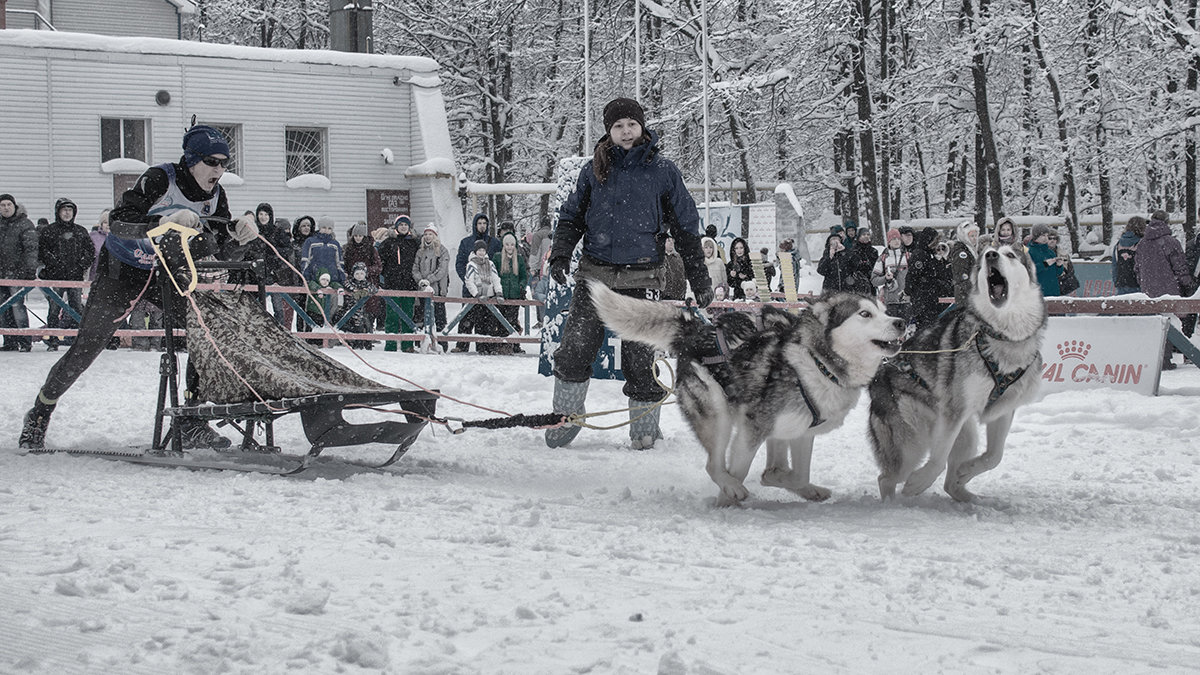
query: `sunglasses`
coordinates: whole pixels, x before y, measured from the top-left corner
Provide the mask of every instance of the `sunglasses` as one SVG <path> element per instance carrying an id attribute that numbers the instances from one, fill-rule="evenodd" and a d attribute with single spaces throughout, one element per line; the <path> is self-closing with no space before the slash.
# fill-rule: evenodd
<path id="1" fill-rule="evenodd" d="M 212 156 L 206 156 L 201 161 L 206 165 L 210 167 L 226 167 L 229 161 L 229 158 L 222 159 Z"/>

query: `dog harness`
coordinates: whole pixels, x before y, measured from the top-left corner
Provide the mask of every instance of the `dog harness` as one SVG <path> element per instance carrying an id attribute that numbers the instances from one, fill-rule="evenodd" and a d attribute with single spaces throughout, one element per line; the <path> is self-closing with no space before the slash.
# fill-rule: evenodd
<path id="1" fill-rule="evenodd" d="M 980 342 L 976 339 L 976 348 L 994 382 L 993 388 L 989 395 L 987 406 L 992 405 L 1015 383 L 1027 372 L 1028 366 L 1006 373 L 1000 372 L 999 362 L 984 353 Z"/>
<path id="2" fill-rule="evenodd" d="M 1001 373 L 998 361 L 986 355 L 980 342 L 975 340 L 976 348 L 994 382 L 994 386 L 989 396 L 987 404 L 989 406 L 996 402 L 1001 396 L 1027 372 L 1028 366 L 1006 373 Z M 980 321 L 978 331 L 983 333 L 988 338 L 999 341 L 1008 342 L 1012 341 L 1006 336 L 1000 333 L 984 322 Z"/>
<path id="3" fill-rule="evenodd" d="M 797 388 L 810 413 L 812 420 L 809 428 L 815 427 L 825 422 L 825 420 L 821 415 L 819 410 L 803 386 L 802 380 L 797 372 Z M 840 383 L 836 376 L 829 370 L 821 360 L 813 356 L 813 360 L 821 373 L 836 385 L 840 386 Z"/>
<path id="4" fill-rule="evenodd" d="M 931 388 L 924 378 L 918 374 L 912 364 L 907 358 L 902 357 L 889 362 L 889 364 L 903 374 L 907 376 L 919 386 L 924 389 L 931 390 Z"/>

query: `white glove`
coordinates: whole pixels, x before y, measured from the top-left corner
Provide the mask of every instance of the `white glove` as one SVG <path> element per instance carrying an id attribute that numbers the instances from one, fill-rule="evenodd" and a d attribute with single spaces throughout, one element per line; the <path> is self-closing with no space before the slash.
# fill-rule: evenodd
<path id="1" fill-rule="evenodd" d="M 163 224 L 168 223 L 174 223 L 192 229 L 198 229 L 200 224 L 200 219 L 197 213 L 189 209 L 180 209 L 173 212 L 161 216 L 159 222 Z"/>
<path id="2" fill-rule="evenodd" d="M 257 238 L 259 235 L 259 229 L 254 215 L 247 214 L 241 217 L 236 220 L 234 230 L 232 234 L 239 245 L 245 245 Z"/>

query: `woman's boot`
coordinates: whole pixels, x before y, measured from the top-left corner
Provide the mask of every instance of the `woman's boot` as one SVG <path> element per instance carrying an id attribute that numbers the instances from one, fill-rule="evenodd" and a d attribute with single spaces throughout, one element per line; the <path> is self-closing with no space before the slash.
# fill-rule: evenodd
<path id="1" fill-rule="evenodd" d="M 629 399 L 630 433 L 633 449 L 643 450 L 652 448 L 656 440 L 662 437 L 659 427 L 659 420 L 661 407 L 657 401 L 648 402 Z"/>
<path id="2" fill-rule="evenodd" d="M 581 414 L 585 412 L 585 401 L 590 379 L 582 382 L 569 382 L 556 377 L 555 382 L 552 408 L 553 412 L 561 414 Z M 556 448 L 569 444 L 579 432 L 582 427 L 572 424 L 562 426 L 544 431 L 547 447 Z"/>

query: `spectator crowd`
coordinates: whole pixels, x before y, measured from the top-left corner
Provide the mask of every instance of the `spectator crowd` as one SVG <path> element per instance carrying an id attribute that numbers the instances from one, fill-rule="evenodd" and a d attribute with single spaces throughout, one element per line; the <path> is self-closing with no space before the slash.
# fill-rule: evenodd
<path id="1" fill-rule="evenodd" d="M 458 276 L 464 298 L 474 299 L 459 324 L 459 333 L 501 338 L 521 329 L 519 306 L 493 303 L 506 298 L 545 301 L 549 283 L 548 262 L 553 238 L 548 218 L 522 236 L 510 220 L 494 225 L 484 212 L 473 216 L 469 234 L 457 243 L 453 259 L 434 222 L 417 228 L 406 214 L 371 232 L 365 222 L 350 223 L 339 240 L 334 218 L 302 215 L 293 221 L 277 216 L 271 203 L 260 203 L 252 214 L 263 237 L 252 242 L 246 257 L 266 259 L 265 283 L 327 292 L 310 297 L 298 294 L 291 298 L 318 325 L 341 322 L 346 333 L 408 332 L 400 311 L 419 326 L 424 325 L 425 303 L 398 296 L 387 302 L 376 292 L 429 290 L 441 298 L 449 292 L 451 273 Z M 943 298 L 962 304 L 970 286 L 969 273 L 980 245 L 995 240 L 1027 251 L 1045 297 L 1070 294 L 1079 286 L 1068 252 L 1061 249 L 1058 231 L 1039 223 L 1023 235 L 1011 218 L 1004 217 L 986 234 L 972 221 L 963 222 L 945 237 L 936 228 L 889 228 L 881 247 L 874 246 L 870 230 L 849 220 L 830 229 L 817 264 L 823 291 L 847 291 L 880 298 L 892 315 L 905 318 L 914 329 L 931 322 L 946 308 Z M 12 194 L 0 194 L 0 278 L 21 280 L 82 281 L 95 279 L 97 255 L 109 234 L 108 210 L 101 213 L 90 230 L 77 222 L 77 205 L 63 197 L 53 205 L 53 218 L 36 225 Z M 1116 294 L 1192 295 L 1200 275 L 1200 233 L 1184 246 L 1171 231 L 1167 212 L 1156 210 L 1147 217 L 1132 216 L 1108 252 Z M 716 228 L 710 225 L 700 243 L 716 300 L 759 300 L 759 288 L 782 292 L 786 286 L 766 247 L 754 253 L 743 238 L 734 238 L 727 249 L 718 242 Z M 74 328 L 83 311 L 85 288 L 45 288 L 48 303 L 47 328 Z M 664 242 L 666 280 L 662 298 L 683 301 L 690 292 L 683 262 L 669 237 Z M 311 329 L 307 321 L 283 297 L 271 296 L 271 311 L 281 324 L 299 332 Z M 142 301 L 129 312 L 128 327 L 161 328 L 161 310 Z M 29 315 L 23 298 L 16 298 L 0 317 L 0 328 L 29 328 Z M 520 345 L 496 340 L 475 341 L 477 352 L 488 354 L 520 353 Z M 782 241 L 775 256 L 792 258 L 794 281 L 803 265 L 792 239 Z M 33 338 L 29 336 L 4 336 L 3 351 L 31 351 Z M 440 332 L 447 324 L 445 303 L 434 302 L 432 322 Z M 413 341 L 388 341 L 385 350 L 415 351 Z M 152 338 L 134 338 L 131 345 L 142 350 L 158 346 Z M 1182 316 L 1182 329 L 1191 337 L 1197 316 Z M 8 301 L 21 288 L 0 286 L 0 302 Z M 44 341 L 50 351 L 71 340 L 49 336 Z M 544 307 L 538 306 L 534 330 L 545 320 Z M 352 341 L 353 348 L 372 348 L 372 341 Z M 462 341 L 452 351 L 469 352 L 470 342 Z M 756 279 L 756 268 L 767 278 Z"/>
<path id="2" fill-rule="evenodd" d="M 518 305 L 495 305 L 499 318 L 485 304 L 500 299 L 524 299 L 540 285 L 551 239 L 548 220 L 521 238 L 511 222 L 502 222 L 494 231 L 485 213 L 474 217 L 472 233 L 459 242 L 453 270 L 449 250 L 441 241 L 438 226 L 431 222 L 418 230 L 407 215 L 396 216 L 390 223 L 371 232 L 363 220 L 350 225 L 339 240 L 333 217 L 302 215 L 293 221 L 277 216 L 271 203 L 260 203 L 252 213 L 262 237 L 250 242 L 243 258 L 265 260 L 264 283 L 291 287 L 306 286 L 314 295 L 296 293 L 289 301 L 276 293 L 270 296 L 270 309 L 279 324 L 302 333 L 313 328 L 292 306 L 300 306 L 316 326 L 341 323 L 345 333 L 408 333 L 407 321 L 424 326 L 425 303 L 410 297 L 390 297 L 394 305 L 377 294 L 381 289 L 399 291 L 430 290 L 436 298 L 448 295 L 452 272 L 462 281 L 464 296 L 480 300 L 460 323 L 459 332 L 502 338 L 522 329 Z M 109 210 L 102 212 L 90 230 L 76 222 L 78 207 L 68 198 L 59 199 L 54 206 L 55 220 L 35 225 L 22 204 L 11 194 L 0 194 L 0 279 L 90 282 L 96 275 L 96 260 L 109 235 Z M 76 328 L 84 307 L 85 287 L 44 288 L 48 303 L 47 328 Z M 0 286 L 0 302 L 12 301 L 0 317 L 1 328 L 29 328 L 29 315 L 20 287 Z M 131 307 L 124 328 L 161 329 L 162 310 L 142 300 Z M 3 351 L 31 351 L 32 336 L 4 336 Z M 521 347 L 497 341 L 480 342 L 477 349 L 484 353 L 517 353 Z M 441 332 L 447 325 L 445 303 L 434 301 L 432 323 Z M 161 339 L 133 337 L 128 344 L 137 349 L 161 348 Z M 417 347 L 413 341 L 385 341 L 385 350 L 412 352 Z M 231 273 L 231 283 L 257 283 L 254 273 Z M 52 352 L 71 340 L 47 336 L 43 341 Z M 371 349 L 372 341 L 351 340 L 351 347 Z M 464 341 L 455 350 L 467 351 L 470 345 Z M 540 310 L 535 329 L 545 316 Z"/>

